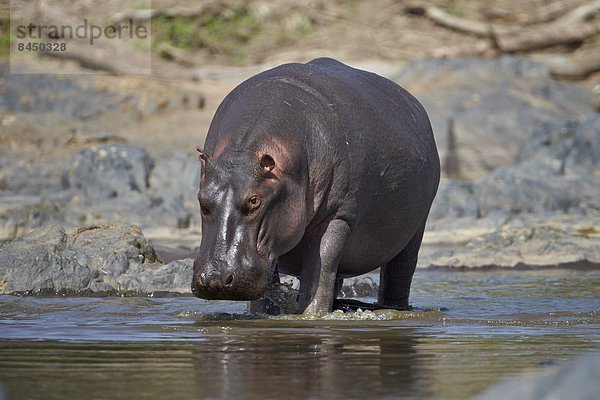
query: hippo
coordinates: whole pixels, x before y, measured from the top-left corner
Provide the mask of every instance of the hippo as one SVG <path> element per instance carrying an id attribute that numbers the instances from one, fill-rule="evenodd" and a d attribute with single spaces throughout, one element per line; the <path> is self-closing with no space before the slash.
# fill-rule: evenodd
<path id="1" fill-rule="evenodd" d="M 425 110 L 415 97 L 393 82 L 376 74 L 353 68 L 330 58 L 319 58 L 305 64 L 295 63 L 284 64 L 253 76 L 235 88 L 220 104 L 211 123 L 203 149 L 198 148 L 201 165 L 199 200 L 202 223 L 201 245 L 194 262 L 192 292 L 201 299 L 258 300 L 270 286 L 279 283 L 279 273 L 294 275 L 300 280 L 298 302 L 302 313 L 320 314 L 332 311 L 334 300 L 344 278 L 356 276 L 380 268 L 380 284 L 377 305 L 384 308 L 407 309 L 412 280 L 427 218 L 439 184 L 440 162 L 430 122 Z"/>

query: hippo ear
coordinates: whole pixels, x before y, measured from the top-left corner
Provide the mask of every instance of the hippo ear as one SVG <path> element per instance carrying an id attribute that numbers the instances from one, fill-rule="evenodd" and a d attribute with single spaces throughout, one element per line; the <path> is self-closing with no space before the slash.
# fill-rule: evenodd
<path id="1" fill-rule="evenodd" d="M 260 166 L 261 172 L 265 175 L 269 173 L 273 170 L 275 166 L 275 162 L 271 155 L 267 155 L 269 154 L 265 154 L 261 157 L 260 162 Z"/>
<path id="2" fill-rule="evenodd" d="M 204 152 L 205 151 L 198 147 L 196 147 L 196 151 L 197 150 L 199 154 L 198 157 L 202 164 L 204 166 L 209 163 L 209 158 L 208 154 Z"/>

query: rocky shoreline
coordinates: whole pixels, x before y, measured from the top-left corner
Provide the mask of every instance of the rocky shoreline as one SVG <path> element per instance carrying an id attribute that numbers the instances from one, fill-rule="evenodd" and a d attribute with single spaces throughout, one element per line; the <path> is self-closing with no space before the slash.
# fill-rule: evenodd
<path id="1" fill-rule="evenodd" d="M 141 115 L 160 117 L 165 108 L 149 106 L 138 98 L 125 98 L 104 89 L 77 86 L 82 83 L 49 76 L 43 81 L 31 81 L 25 76 L 10 76 L 0 67 L 1 80 L 8 83 L 0 87 L 0 255 L 0 294 L 108 294 L 189 293 L 192 259 L 171 261 L 178 254 L 190 254 L 200 242 L 199 212 L 195 197 L 200 166 L 193 151 L 156 158 L 146 148 L 123 139 L 115 125 L 134 127 Z M 555 80 L 542 65 L 520 57 L 492 59 L 419 60 L 389 72 L 389 76 L 410 90 L 423 102 L 432 119 L 445 174 L 430 216 L 418 267 L 469 268 L 495 267 L 518 268 L 600 268 L 600 115 L 594 110 L 591 89 L 583 85 Z M 354 281 L 345 288 L 350 298 L 358 287 L 366 282 Z M 79 106 L 82 89 L 93 103 Z M 44 98 L 51 88 L 56 101 L 50 104 Z M 190 138 L 191 150 L 202 138 Z M 184 107 L 174 100 L 164 107 Z M 75 127 L 74 134 L 65 132 L 65 126 Z M 93 133 L 82 128 L 89 125 L 96 127 Z"/>

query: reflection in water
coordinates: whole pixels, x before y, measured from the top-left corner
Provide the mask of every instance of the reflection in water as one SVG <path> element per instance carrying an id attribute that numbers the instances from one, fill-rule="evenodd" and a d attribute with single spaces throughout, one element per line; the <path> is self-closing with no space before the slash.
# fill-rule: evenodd
<path id="1" fill-rule="evenodd" d="M 90 398 L 89 393 L 111 393 L 109 399 L 148 398 L 259 398 L 263 399 L 298 398 L 369 398 L 385 396 L 399 397 L 424 395 L 429 386 L 426 375 L 416 354 L 414 331 L 385 329 L 377 330 L 331 329 L 324 338 L 319 334 L 328 330 L 324 327 L 309 333 L 278 333 L 262 332 L 253 328 L 241 334 L 223 334 L 210 337 L 206 342 L 165 344 L 153 343 L 73 344 L 57 342 L 0 342 L 0 383 L 6 384 L 11 399 L 73 399 Z"/>
<path id="2" fill-rule="evenodd" d="M 129 400 L 137 398 L 154 398 L 158 399 L 179 398 L 183 399 L 192 398 L 193 388 L 189 387 L 192 377 L 191 351 L 188 345 L 120 343 L 103 344 L 51 342 L 2 341 L 0 345 L 0 385 L 4 385 L 8 400 L 25 399 L 56 400 L 95 399 Z"/>
<path id="3" fill-rule="evenodd" d="M 325 335 L 318 331 L 306 333 L 276 333 L 257 331 L 254 335 L 230 338 L 224 337 L 214 338 L 209 349 L 201 342 L 193 347 L 196 386 L 199 396 L 205 398 L 235 398 L 242 393 L 260 394 L 263 398 L 312 398 L 368 398 L 386 396 L 407 396 L 424 395 L 428 386 L 425 382 L 427 378 L 416 355 L 415 334 L 414 330 L 372 329 L 355 330 L 346 328 L 332 329 Z"/>
<path id="4" fill-rule="evenodd" d="M 244 319 L 244 304 L 228 302 L 210 302 L 192 298 L 57 298 L 0 296 L 0 385 L 10 400 L 27 399 L 184 399 L 245 398 L 252 399 L 361 398 L 421 398 L 464 399 L 476 394 L 508 375 L 537 370 L 596 348 L 600 345 L 600 299 L 597 295 L 600 271 L 546 271 L 447 272 L 443 271 L 417 272 L 412 301 L 422 308 L 409 312 L 370 312 L 347 314 L 332 313 L 315 320 L 288 316 L 275 319 Z"/>
<path id="5" fill-rule="evenodd" d="M 349 325 L 333 326 L 298 324 L 294 327 L 281 325 L 270 327 L 235 323 L 219 326 L 205 323 L 200 329 L 210 332 L 202 335 L 204 340 L 192 342 L 132 342 L 74 343 L 55 341 L 0 341 L 0 386 L 4 386 L 9 399 L 73 400 L 78 399 L 189 399 L 240 398 L 256 399 L 357 398 L 423 398 L 464 399 L 474 395 L 510 374 L 544 368 L 541 364 L 558 362 L 598 347 L 598 335 L 541 334 L 528 336 L 500 331 L 498 336 L 475 336 L 465 333 L 441 338 L 439 332 L 386 325 L 357 327 Z"/>

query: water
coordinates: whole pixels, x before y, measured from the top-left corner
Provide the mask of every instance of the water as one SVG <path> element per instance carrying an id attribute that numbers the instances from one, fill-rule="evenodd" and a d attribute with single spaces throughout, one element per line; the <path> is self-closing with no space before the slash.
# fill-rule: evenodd
<path id="1" fill-rule="evenodd" d="M 360 312 L 352 314 L 332 313 L 321 319 L 305 319 L 297 316 L 272 319 L 250 319 L 244 315 L 245 303 L 206 301 L 190 297 L 166 298 L 54 298 L 0 296 L 0 392 L 8 399 L 129 399 L 146 398 L 167 399 L 220 398 L 251 399 L 336 398 L 429 398 L 462 399 L 472 396 L 509 375 L 538 370 L 600 347 L 600 271 L 572 271 L 560 270 L 455 272 L 439 270 L 416 272 L 411 301 L 418 309 L 410 312 Z"/>

